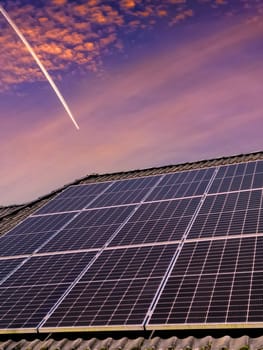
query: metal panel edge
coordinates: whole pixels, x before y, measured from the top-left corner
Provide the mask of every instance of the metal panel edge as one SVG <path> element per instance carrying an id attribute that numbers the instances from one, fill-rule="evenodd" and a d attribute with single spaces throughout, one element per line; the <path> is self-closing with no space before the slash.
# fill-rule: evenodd
<path id="1" fill-rule="evenodd" d="M 62 332 L 60 333 L 69 332 L 91 332 L 112 331 L 139 331 L 144 330 L 144 329 L 143 325 L 117 325 L 115 326 L 90 326 L 84 327 L 86 326 L 78 327 L 42 327 L 38 329 L 39 334 L 40 333 L 55 333 Z"/>
<path id="2" fill-rule="evenodd" d="M 187 330 L 192 329 L 190 330 L 199 329 L 241 329 L 258 328 L 262 328 L 263 326 L 263 322 L 258 322 L 260 323 L 222 323 L 192 324 L 160 324 L 152 325 L 150 324 L 146 325 L 145 329 L 148 330 Z"/>
<path id="3" fill-rule="evenodd" d="M 0 334 L 37 334 L 37 329 L 35 328 L 12 328 L 8 329 L 0 329 Z"/>

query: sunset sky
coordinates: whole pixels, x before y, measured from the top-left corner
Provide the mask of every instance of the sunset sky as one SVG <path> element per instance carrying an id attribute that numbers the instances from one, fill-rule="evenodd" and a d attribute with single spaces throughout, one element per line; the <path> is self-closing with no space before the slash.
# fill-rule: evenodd
<path id="1" fill-rule="evenodd" d="M 63 0 L 2 0 L 1 4 L 9 14 L 31 45 L 55 81 L 71 109 L 80 127 L 77 131 L 48 83 L 32 58 L 4 18 L 0 16 L 0 198 L 0 205 L 16 204 L 30 201 L 87 174 L 111 172 L 180 163 L 263 150 L 263 0 L 81 0 L 77 1 Z"/>

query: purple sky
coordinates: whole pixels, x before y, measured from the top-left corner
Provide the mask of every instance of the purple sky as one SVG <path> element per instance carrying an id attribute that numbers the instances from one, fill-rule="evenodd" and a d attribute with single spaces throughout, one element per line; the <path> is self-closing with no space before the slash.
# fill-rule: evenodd
<path id="1" fill-rule="evenodd" d="M 1 15 L 0 22 L 0 126 L 1 158 L 0 205 L 26 202 L 34 199 L 87 174 L 120 171 L 198 160 L 262 150 L 263 138 L 263 0 L 127 0 L 113 1 L 87 0 L 83 1 L 55 0 L 30 1 L 22 0 L 6 0 L 1 3 L 28 40 L 58 85 L 80 126 L 80 131 L 76 130 L 54 93 L 31 57 Z"/>

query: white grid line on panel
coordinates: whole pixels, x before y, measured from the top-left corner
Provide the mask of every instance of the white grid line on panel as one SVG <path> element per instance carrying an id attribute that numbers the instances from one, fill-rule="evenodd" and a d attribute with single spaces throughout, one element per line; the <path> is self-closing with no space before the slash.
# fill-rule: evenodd
<path id="1" fill-rule="evenodd" d="M 254 270 L 255 266 L 256 252 L 257 248 L 258 236 L 256 236 L 255 241 L 254 247 L 253 258 L 252 268 L 250 282 L 249 290 L 248 305 L 247 313 L 246 318 L 246 322 L 248 322 L 249 315 L 250 311 L 250 305 L 252 289 L 253 278 L 255 269 Z M 258 217 L 258 222 L 259 220 L 259 215 Z M 262 267 L 263 269 L 263 266 Z"/>

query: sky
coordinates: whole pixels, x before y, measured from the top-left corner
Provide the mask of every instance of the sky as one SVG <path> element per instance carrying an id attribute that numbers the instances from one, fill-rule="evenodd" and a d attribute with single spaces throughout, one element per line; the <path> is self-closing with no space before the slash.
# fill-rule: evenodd
<path id="1" fill-rule="evenodd" d="M 19 28 L 59 88 L 81 129 L 75 128 L 54 92 L 30 54 L 0 13 L 0 205 L 20 204 L 33 200 L 88 174 L 105 173 L 188 162 L 263 150 L 263 0 L 77 0 L 0 0 L 1 4 Z"/>

